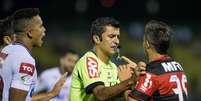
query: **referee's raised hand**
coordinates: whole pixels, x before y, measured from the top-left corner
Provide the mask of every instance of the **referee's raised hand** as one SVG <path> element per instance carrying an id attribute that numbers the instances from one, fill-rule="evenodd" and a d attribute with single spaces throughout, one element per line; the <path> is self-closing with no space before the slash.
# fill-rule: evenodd
<path id="1" fill-rule="evenodd" d="M 120 57 L 126 62 L 128 63 L 127 66 L 131 68 L 132 70 L 133 68 L 133 74 L 136 76 L 142 75 L 146 73 L 146 63 L 141 61 L 137 63 L 139 64 L 136 64 L 136 63 L 132 61 L 128 58 L 124 56 Z"/>

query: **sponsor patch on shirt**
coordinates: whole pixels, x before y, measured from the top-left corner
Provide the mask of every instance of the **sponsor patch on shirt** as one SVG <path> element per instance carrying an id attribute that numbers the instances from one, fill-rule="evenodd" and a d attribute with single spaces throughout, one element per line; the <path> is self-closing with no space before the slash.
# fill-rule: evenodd
<path id="1" fill-rule="evenodd" d="M 29 85 L 34 84 L 33 79 L 33 77 L 29 75 L 25 74 L 21 76 L 21 79 L 25 85 Z"/>
<path id="2" fill-rule="evenodd" d="M 29 63 L 21 63 L 19 73 L 22 73 L 27 74 L 31 76 L 33 76 L 35 70 L 35 66 Z"/>
<path id="3" fill-rule="evenodd" d="M 95 78 L 99 77 L 98 66 L 98 62 L 96 61 L 97 60 L 91 57 L 87 57 L 87 61 L 85 62 L 87 62 L 87 66 L 88 72 L 90 78 Z"/>

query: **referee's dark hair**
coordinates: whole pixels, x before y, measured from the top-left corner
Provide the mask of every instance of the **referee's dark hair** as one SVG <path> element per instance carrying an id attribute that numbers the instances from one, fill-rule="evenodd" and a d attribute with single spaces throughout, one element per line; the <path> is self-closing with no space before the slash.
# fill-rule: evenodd
<path id="1" fill-rule="evenodd" d="M 167 54 L 167 51 L 170 45 L 171 37 L 171 32 L 172 32 L 169 26 L 165 23 L 161 21 L 152 20 L 148 22 L 145 27 L 144 37 L 149 43 L 149 44 L 153 45 L 156 51 L 161 54 Z"/>
<path id="2" fill-rule="evenodd" d="M 90 33 L 91 33 L 91 39 L 94 44 L 93 36 L 96 35 L 98 36 L 100 40 L 102 40 L 102 36 L 101 38 L 102 32 L 103 34 L 106 30 L 106 26 L 111 26 L 115 28 L 120 28 L 120 24 L 119 21 L 118 21 L 115 19 L 111 17 L 100 17 L 96 19 L 92 22 Z"/>

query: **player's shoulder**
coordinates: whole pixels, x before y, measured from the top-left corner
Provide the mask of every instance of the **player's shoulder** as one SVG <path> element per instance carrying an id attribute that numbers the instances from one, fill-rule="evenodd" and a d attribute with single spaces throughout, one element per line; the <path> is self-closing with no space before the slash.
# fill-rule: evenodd
<path id="1" fill-rule="evenodd" d="M 87 61 L 91 60 L 92 61 L 96 61 L 97 63 L 97 58 L 94 52 L 90 51 L 87 52 L 78 60 L 77 65 L 81 64 L 82 65 L 87 63 Z"/>
<path id="2" fill-rule="evenodd" d="M 1 50 L 7 51 L 5 50 L 23 50 L 22 46 L 13 44 L 10 44 L 6 46 Z"/>
<path id="3" fill-rule="evenodd" d="M 27 57 L 32 57 L 30 54 L 29 50 L 24 47 L 25 46 L 19 45 L 12 44 L 5 46 L 2 50 L 2 52 L 8 53 L 12 55 L 20 56 Z"/>
<path id="4" fill-rule="evenodd" d="M 150 62 L 151 63 L 147 64 L 147 68 L 146 70 L 149 74 L 150 73 L 157 75 L 160 75 L 168 73 L 176 72 L 180 72 L 182 71 L 183 73 L 183 69 L 181 65 L 177 62 L 171 59 L 167 59 L 167 60 L 160 61 L 156 61 Z"/>
<path id="5" fill-rule="evenodd" d="M 85 53 L 83 57 L 84 60 L 88 59 L 86 58 L 91 58 L 97 60 L 97 57 L 93 51 L 89 51 Z"/>
<path id="6" fill-rule="evenodd" d="M 8 52 L 13 50 L 13 46 L 14 45 L 10 44 L 6 46 L 1 49 L 1 52 Z"/>

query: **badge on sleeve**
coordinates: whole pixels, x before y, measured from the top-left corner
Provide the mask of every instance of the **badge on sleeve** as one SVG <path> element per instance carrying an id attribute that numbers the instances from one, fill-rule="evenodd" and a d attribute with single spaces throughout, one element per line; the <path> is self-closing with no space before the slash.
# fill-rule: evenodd
<path id="1" fill-rule="evenodd" d="M 34 83 L 33 81 L 33 77 L 29 75 L 25 74 L 23 75 L 21 75 L 21 79 L 25 85 L 30 85 Z"/>
<path id="2" fill-rule="evenodd" d="M 90 78 L 95 78 L 99 77 L 98 66 L 98 62 L 96 61 L 97 60 L 91 57 L 87 57 L 87 65 L 88 73 Z"/>
<path id="3" fill-rule="evenodd" d="M 33 64 L 27 63 L 21 63 L 19 73 L 27 74 L 31 76 L 33 76 L 35 70 L 35 66 Z"/>

